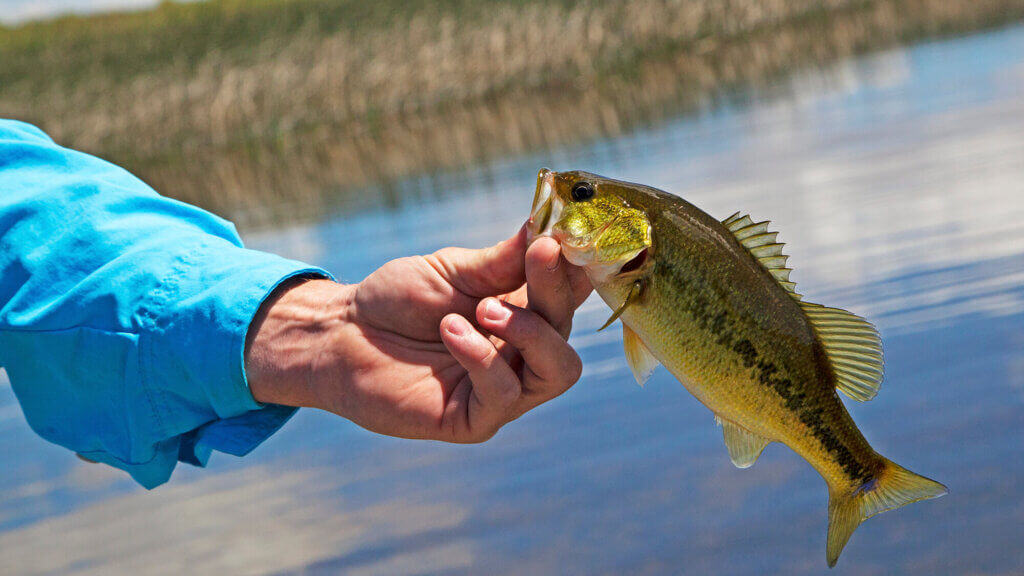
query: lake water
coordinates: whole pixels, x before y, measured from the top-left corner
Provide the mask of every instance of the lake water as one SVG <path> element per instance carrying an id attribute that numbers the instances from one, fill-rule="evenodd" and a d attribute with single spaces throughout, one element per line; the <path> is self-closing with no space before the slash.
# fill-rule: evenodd
<path id="1" fill-rule="evenodd" d="M 389 259 L 453 245 L 483 246 L 513 233 L 528 214 L 537 168 L 582 169 L 671 190 L 722 219 L 738 209 L 774 222 L 806 299 L 853 310 L 878 324 L 885 343 L 887 378 L 875 401 L 848 407 L 874 448 L 898 462 L 950 486 L 950 495 L 881 515 L 864 523 L 848 545 L 834 574 L 1024 574 L 1024 273 L 1024 27 L 875 54 L 790 78 L 770 91 L 737 92 L 697 116 L 583 146 L 548 151 L 401 184 L 405 200 L 396 209 L 326 217 L 318 223 L 270 231 L 242 231 L 251 246 L 319 264 L 355 282 Z M 824 574 L 827 492 L 820 477 L 788 448 L 773 443 L 751 470 L 733 468 L 711 414 L 660 368 L 643 390 L 636 386 L 623 360 L 618 331 L 595 332 L 609 311 L 593 297 L 578 313 L 573 340 L 585 363 L 584 377 L 569 393 L 520 419 L 483 446 L 458 446 L 382 438 L 322 412 L 306 410 L 244 460 L 217 454 L 205 471 L 181 465 L 168 485 L 147 493 L 117 471 L 84 463 L 32 434 L 5 383 L 0 394 L 0 573 L 541 574 Z"/>

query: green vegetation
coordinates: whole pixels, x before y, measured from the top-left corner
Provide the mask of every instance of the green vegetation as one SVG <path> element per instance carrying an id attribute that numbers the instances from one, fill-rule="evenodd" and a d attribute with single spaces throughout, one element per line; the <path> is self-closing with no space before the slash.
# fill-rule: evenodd
<path id="1" fill-rule="evenodd" d="M 552 3 L 535 0 L 216 0 L 196 3 L 165 3 L 150 11 L 60 19 L 0 30 L 0 115 L 35 122 L 63 144 L 90 151 L 132 169 L 162 192 L 239 218 L 260 205 L 286 200 L 312 208 L 327 200 L 344 202 L 359 187 L 510 153 L 612 134 L 682 112 L 724 89 L 767 80 L 794 67 L 821 65 L 851 54 L 923 38 L 967 32 L 1024 18 L 1024 3 L 1016 0 L 567 0 Z"/>

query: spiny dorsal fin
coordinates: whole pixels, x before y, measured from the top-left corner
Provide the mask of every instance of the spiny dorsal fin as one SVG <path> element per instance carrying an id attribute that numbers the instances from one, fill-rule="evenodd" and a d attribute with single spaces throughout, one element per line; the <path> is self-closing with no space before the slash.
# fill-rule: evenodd
<path id="1" fill-rule="evenodd" d="M 862 402 L 871 400 L 877 393 L 884 375 L 884 365 L 881 339 L 875 327 L 865 319 L 847 311 L 807 302 L 800 302 L 804 312 L 822 343 L 835 373 L 837 389 L 853 399 Z"/>
<path id="2" fill-rule="evenodd" d="M 769 221 L 754 223 L 749 215 L 742 215 L 738 212 L 723 221 L 723 224 L 737 239 L 769 272 L 783 288 L 789 292 L 794 299 L 799 300 L 803 297 L 795 292 L 796 284 L 789 280 L 791 269 L 785 267 L 788 256 L 782 254 L 784 244 L 776 241 L 778 233 L 768 231 Z"/>
<path id="3" fill-rule="evenodd" d="M 659 364 L 658 360 L 654 357 L 646 346 L 635 332 L 624 323 L 622 324 L 624 348 L 626 359 L 639 385 L 643 386 L 646 381 L 654 370 Z"/>
<path id="4" fill-rule="evenodd" d="M 754 464 L 764 449 L 771 441 L 727 420 L 723 419 L 716 415 L 715 421 L 722 426 L 724 439 L 732 462 L 737 468 L 748 468 Z"/>

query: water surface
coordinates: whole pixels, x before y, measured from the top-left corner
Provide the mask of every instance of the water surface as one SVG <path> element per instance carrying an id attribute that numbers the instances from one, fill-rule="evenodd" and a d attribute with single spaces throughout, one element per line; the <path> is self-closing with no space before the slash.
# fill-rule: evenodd
<path id="1" fill-rule="evenodd" d="M 1021 574 L 1024 570 L 1021 530 L 1024 525 L 1024 412 L 1024 27 L 992 33 L 896 50 L 801 74 L 768 91 L 738 93 L 705 112 L 621 137 L 403 182 L 403 198 L 414 198 L 393 209 L 327 217 L 317 224 L 244 234 L 249 245 L 322 265 L 347 281 L 357 281 L 387 260 L 451 245 L 483 246 L 513 233 L 528 213 L 537 168 L 582 169 L 653 185 L 680 194 L 720 219 L 738 210 L 774 221 L 805 299 L 850 309 L 878 323 L 885 343 L 887 378 L 876 400 L 848 408 L 874 447 L 897 462 L 949 485 L 951 495 L 872 518 L 856 532 L 834 573 Z M 594 297 L 579 312 L 572 341 L 585 361 L 584 379 L 566 395 L 518 420 L 485 445 L 466 447 L 379 437 L 325 413 L 306 409 L 248 458 L 216 455 L 206 471 L 180 466 L 170 484 L 148 493 L 114 470 L 85 464 L 30 432 L 7 385 L 0 391 L 0 573 L 106 574 L 113 573 L 519 574 L 824 573 L 827 488 L 816 473 L 786 447 L 774 443 L 749 471 L 732 468 L 712 415 L 662 369 L 640 390 L 622 360 L 620 335 L 614 330 L 596 333 L 609 311 Z"/>

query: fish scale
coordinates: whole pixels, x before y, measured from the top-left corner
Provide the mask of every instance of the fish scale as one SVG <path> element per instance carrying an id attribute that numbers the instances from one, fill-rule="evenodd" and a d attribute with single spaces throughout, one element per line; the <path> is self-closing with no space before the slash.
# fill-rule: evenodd
<path id="1" fill-rule="evenodd" d="M 820 472 L 829 489 L 829 526 L 826 549 L 827 565 L 833 566 L 856 527 L 866 518 L 909 503 L 946 494 L 945 486 L 901 467 L 873 451 L 841 402 L 837 390 L 860 402 L 872 399 L 883 377 L 882 343 L 872 324 L 850 312 L 803 301 L 788 276 L 787 259 L 768 224 L 737 213 L 720 222 L 681 198 L 656 189 L 582 172 L 554 172 L 540 171 L 529 227 L 532 236 L 550 235 L 561 243 L 563 255 L 572 263 L 583 267 L 599 295 L 614 310 L 607 324 L 621 319 L 626 358 L 640 384 L 661 363 L 700 401 L 709 408 L 720 423 L 732 463 L 741 468 L 752 466 L 768 442 L 780 442 L 790 447 Z"/>
<path id="2" fill-rule="evenodd" d="M 818 345 L 809 325 L 804 324 L 800 333 L 769 332 L 757 324 L 764 324 L 763 313 L 756 316 L 728 310 L 729 296 L 738 293 L 718 284 L 714 277 L 694 278 L 683 268 L 664 263 L 683 260 L 677 255 L 657 259 L 643 300 L 630 307 L 621 318 L 641 337 L 655 357 L 715 414 L 773 441 L 781 441 L 793 448 L 833 482 L 859 483 L 878 458 L 844 409 L 819 409 L 831 401 L 838 402 L 830 376 L 820 365 L 826 361 L 823 355 L 810 349 Z M 625 297 L 621 283 L 612 282 L 597 290 L 606 302 L 621 302 Z M 658 252 L 677 250 L 668 239 Z M 799 397 L 797 411 L 786 405 Z M 787 341 L 785 346 L 778 346 L 778 338 Z M 786 304 L 784 295 L 776 301 Z M 766 388 L 775 394 L 764 394 Z"/>

